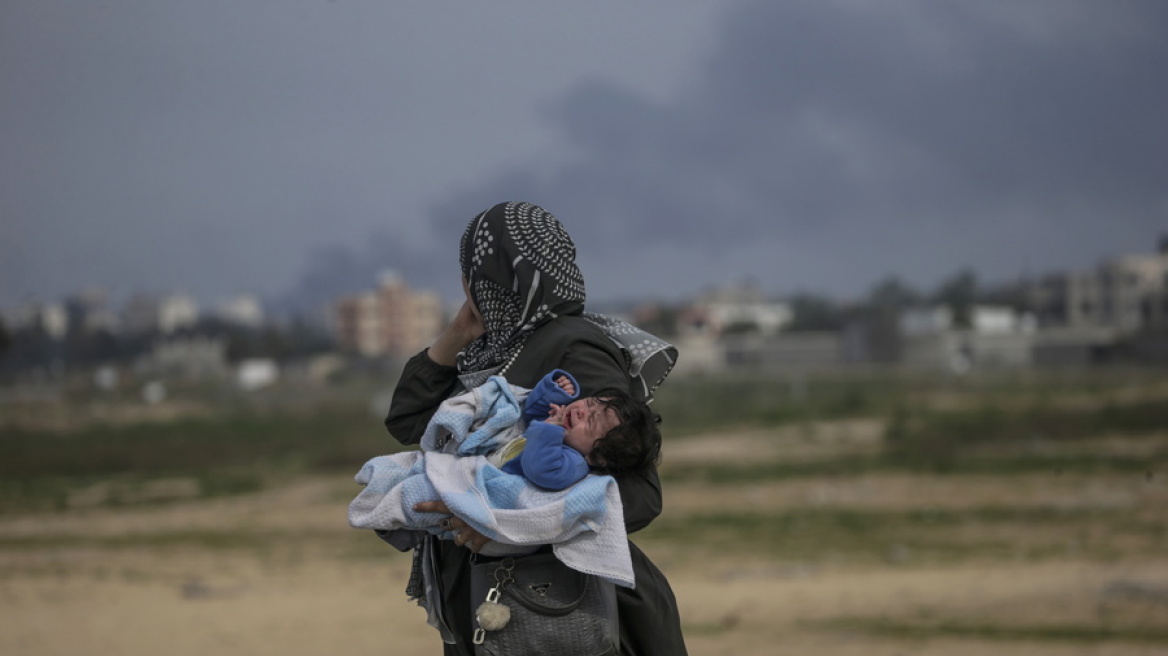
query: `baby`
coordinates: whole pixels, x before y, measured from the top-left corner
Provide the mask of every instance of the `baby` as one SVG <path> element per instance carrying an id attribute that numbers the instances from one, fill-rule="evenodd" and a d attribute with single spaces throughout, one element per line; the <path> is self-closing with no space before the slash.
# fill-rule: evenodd
<path id="1" fill-rule="evenodd" d="M 524 403 L 522 416 L 527 425 L 522 437 L 503 447 L 497 459 L 503 471 L 520 475 L 541 488 L 556 490 L 564 489 L 581 480 L 590 472 L 615 475 L 642 471 L 659 460 L 661 436 L 657 426 L 659 420 L 646 403 L 634 399 L 628 392 L 615 389 L 600 390 L 593 396 L 580 398 L 578 384 L 568 372 L 557 369 L 545 376 L 531 391 Z"/>
<path id="2" fill-rule="evenodd" d="M 555 544 L 557 558 L 580 571 L 600 573 L 619 585 L 634 586 L 619 490 L 612 476 L 642 471 L 657 462 L 662 444 L 656 414 L 623 390 L 600 390 L 583 399 L 580 385 L 566 372 L 556 369 L 530 390 L 512 386 L 502 376 L 493 376 L 477 388 L 443 401 L 421 439 L 419 450 L 378 456 L 366 462 L 354 479 L 364 488 L 349 505 L 349 523 L 356 528 L 376 530 L 381 537 L 403 551 L 418 545 L 418 530 L 447 539 L 455 538 L 451 515 L 486 538 L 472 548 L 490 557 L 524 555 L 544 545 Z M 419 508 L 419 504 L 438 500 L 448 508 L 442 512 Z"/>

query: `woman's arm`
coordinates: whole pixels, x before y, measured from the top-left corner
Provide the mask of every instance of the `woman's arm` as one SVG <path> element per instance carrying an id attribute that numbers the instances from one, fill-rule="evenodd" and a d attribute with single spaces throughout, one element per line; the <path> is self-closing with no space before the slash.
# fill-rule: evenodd
<path id="1" fill-rule="evenodd" d="M 456 368 L 435 363 L 425 350 L 407 361 L 394 392 L 390 408 L 385 420 L 385 425 L 393 437 L 403 444 L 415 444 L 419 442 L 430 420 L 441 403 L 452 394 L 458 381 Z"/>
<path id="2" fill-rule="evenodd" d="M 661 486 L 656 466 L 652 466 L 643 473 L 626 474 L 616 477 L 623 506 L 626 532 L 631 534 L 648 526 L 662 511 L 663 498 Z"/>
<path id="3" fill-rule="evenodd" d="M 469 300 L 460 307 L 459 311 L 430 348 L 416 355 L 407 362 L 395 390 L 385 424 L 390 433 L 402 444 L 414 444 L 419 442 L 430 420 L 440 404 L 453 393 L 457 384 L 457 370 L 454 365 L 459 351 L 483 333 L 482 321 Z"/>

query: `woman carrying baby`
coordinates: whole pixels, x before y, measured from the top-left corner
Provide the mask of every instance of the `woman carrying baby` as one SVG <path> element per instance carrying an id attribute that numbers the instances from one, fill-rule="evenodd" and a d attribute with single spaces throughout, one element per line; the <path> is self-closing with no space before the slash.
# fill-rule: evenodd
<path id="1" fill-rule="evenodd" d="M 512 202 L 498 204 L 474 218 L 463 233 L 460 245 L 460 262 L 466 301 L 433 345 L 406 362 L 385 423 L 391 434 L 403 444 L 417 444 L 437 408 L 447 398 L 479 385 L 492 375 L 501 374 L 514 385 L 533 388 L 547 372 L 557 369 L 572 372 L 582 398 L 592 398 L 601 390 L 620 389 L 642 399 L 658 380 L 645 381 L 630 372 L 629 360 L 605 328 L 605 318 L 584 314 L 585 286 L 576 262 L 575 246 L 560 221 L 541 208 L 528 203 Z M 630 539 L 629 545 L 636 582 L 635 589 L 617 588 L 621 655 L 686 655 L 675 596 L 665 576 Z M 487 540 L 456 517 L 449 518 L 458 536 L 452 541 L 429 538 L 416 554 L 411 596 L 417 596 L 423 560 L 435 563 L 441 618 L 454 644 L 445 644 L 446 655 L 473 656 L 473 623 L 470 593 L 470 558 Z M 627 533 L 643 529 L 662 511 L 662 491 L 655 465 L 617 476 Z M 449 512 L 439 501 L 418 510 Z M 633 330 L 626 325 L 619 332 Z"/>

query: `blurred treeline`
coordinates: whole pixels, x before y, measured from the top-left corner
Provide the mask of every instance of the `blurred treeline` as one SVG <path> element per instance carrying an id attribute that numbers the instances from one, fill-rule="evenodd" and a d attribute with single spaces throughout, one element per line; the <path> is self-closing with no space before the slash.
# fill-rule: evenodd
<path id="1" fill-rule="evenodd" d="M 721 473 L 717 465 L 669 468 L 668 476 L 714 478 L 721 476 L 773 478 L 896 469 L 947 473 L 1036 470 L 1120 470 L 1152 473 L 1168 461 L 1162 446 L 1093 452 L 1078 446 L 1100 437 L 1135 439 L 1168 433 L 1168 384 L 1153 372 L 1105 370 L 1019 373 L 958 377 L 886 369 L 763 377 L 705 376 L 672 379 L 659 390 L 653 407 L 663 418 L 666 465 L 670 440 L 717 439 L 722 432 L 793 426 L 813 435 L 818 423 L 867 417 L 881 423 L 884 438 L 876 451 L 811 462 L 770 463 L 755 471 L 743 462 Z M 5 401 L 0 407 L 0 512 L 41 512 L 78 506 L 148 503 L 261 490 L 298 475 L 353 473 L 370 457 L 401 449 L 380 424 L 393 382 L 371 376 L 307 385 L 285 382 L 245 395 L 206 384 L 173 389 L 164 403 L 149 406 L 133 395 L 114 397 L 77 390 L 57 398 Z"/>
<path id="2" fill-rule="evenodd" d="M 203 316 L 190 325 L 170 331 L 101 324 L 87 325 L 87 303 L 80 296 L 63 299 L 65 318 L 61 334 L 55 334 L 40 320 L 15 323 L 0 315 L 0 384 L 58 382 L 70 374 L 104 366 L 128 368 L 145 363 L 160 343 L 203 339 L 223 342 L 225 362 L 234 364 L 249 358 L 265 358 L 285 363 L 337 351 L 336 338 L 315 315 L 292 315 L 256 326 L 241 325 L 212 316 Z M 786 332 L 835 331 L 861 317 L 887 324 L 902 310 L 923 303 L 944 305 L 953 311 L 956 327 L 968 327 L 971 308 L 979 302 L 1025 309 L 1025 289 L 1016 283 L 983 284 L 970 269 L 957 271 L 930 290 L 917 289 L 893 275 L 875 283 L 865 297 L 855 302 L 844 302 L 814 292 L 793 292 L 784 298 L 793 313 Z M 689 300 L 676 305 L 648 303 L 654 309 L 636 320 L 641 327 L 665 338 L 677 337 L 679 316 Z M 753 332 L 758 326 L 746 321 L 725 327 L 728 334 Z M 625 303 L 616 303 L 610 310 L 618 314 L 630 309 Z M 99 309 L 112 311 L 102 300 Z M 596 311 L 609 311 L 601 303 Z M 742 284 L 754 290 L 752 281 Z"/>
<path id="3" fill-rule="evenodd" d="M 251 358 L 268 358 L 283 362 L 331 352 L 335 347 L 334 339 L 323 328 L 301 318 L 255 327 L 236 325 L 211 317 L 202 318 L 194 324 L 164 334 L 156 330 L 145 331 L 113 330 L 106 327 L 85 327 L 75 318 L 70 321 L 63 335 L 54 336 L 38 323 L 15 327 L 7 326 L 0 316 L 0 382 L 8 384 L 26 382 L 60 381 L 69 373 L 84 372 L 100 366 L 128 367 L 147 358 L 159 343 L 196 339 L 222 340 L 225 360 L 232 363 Z"/>

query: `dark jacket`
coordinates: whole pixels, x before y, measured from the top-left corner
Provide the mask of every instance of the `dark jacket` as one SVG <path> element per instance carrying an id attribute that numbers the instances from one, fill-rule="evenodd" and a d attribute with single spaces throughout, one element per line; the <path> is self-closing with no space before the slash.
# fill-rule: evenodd
<path id="1" fill-rule="evenodd" d="M 505 374 L 511 384 L 533 388 L 545 374 L 554 369 L 568 370 L 577 380 L 582 398 L 605 388 L 633 389 L 620 350 L 596 325 L 579 316 L 560 317 L 538 328 Z M 623 655 L 682 655 L 686 654 L 675 598 L 666 578 L 630 540 L 630 547 L 637 589 L 617 588 Z M 435 364 L 424 350 L 407 362 L 397 386 L 385 424 L 393 436 L 404 444 L 417 444 L 439 404 L 459 390 L 456 368 Z M 460 643 L 446 646 L 446 653 L 471 656 L 472 608 L 469 590 L 470 552 L 447 541 L 439 541 L 447 624 L 458 634 Z M 655 467 L 645 473 L 617 477 L 628 533 L 645 528 L 662 510 L 661 486 Z"/>

